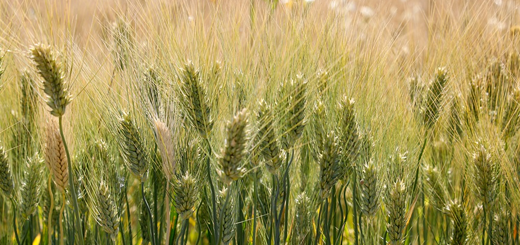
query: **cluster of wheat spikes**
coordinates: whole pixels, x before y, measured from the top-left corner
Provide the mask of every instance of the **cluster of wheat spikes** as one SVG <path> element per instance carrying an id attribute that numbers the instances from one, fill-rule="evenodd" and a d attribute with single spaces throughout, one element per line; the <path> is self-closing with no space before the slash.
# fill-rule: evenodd
<path id="1" fill-rule="evenodd" d="M 474 33 L 488 33 L 471 27 L 481 22 L 466 19 L 454 31 L 444 24 L 428 23 L 428 48 L 412 57 L 393 55 L 401 31 L 390 34 L 391 44 L 366 34 L 345 38 L 344 23 L 362 33 L 374 18 L 366 8 L 361 11 L 362 21 L 335 12 L 334 17 L 319 21 L 306 17 L 327 11 L 316 7 L 312 1 L 265 2 L 252 0 L 247 6 L 249 26 L 220 32 L 218 27 L 229 21 L 215 3 L 200 8 L 215 11 L 215 16 L 189 16 L 188 25 L 166 14 L 181 8 L 162 5 L 160 11 L 141 11 L 148 19 L 127 20 L 124 14 L 104 27 L 99 42 L 93 37 L 84 48 L 97 45 L 106 52 L 95 53 L 83 52 L 72 35 L 65 46 L 53 40 L 63 34 L 58 31 L 45 40 L 52 44 L 31 44 L 1 36 L 0 44 L 8 46 L 0 51 L 0 93 L 6 98 L 0 107 L 0 206 L 0 244 L 168 244 L 209 244 L 214 245 L 243 244 L 410 245 L 414 244 L 485 245 L 520 244 L 520 59 L 520 28 L 516 28 L 492 41 L 503 40 L 494 46 L 485 46 L 476 41 L 479 51 L 465 53 L 471 58 L 454 57 L 463 49 L 442 46 L 438 38 L 455 35 L 462 44 Z M 331 1 L 330 8 L 351 9 L 356 8 L 341 1 Z M 207 18 L 220 21 L 207 28 Z M 26 62 L 27 68 L 19 70 L 17 64 Z M 275 44 L 281 40 L 288 43 L 283 48 Z M 377 27 L 377 32 L 386 37 L 386 31 Z M 4 25 L 4 16 L 0 15 L 0 30 Z M 148 8 L 144 6 L 129 4 L 130 8 Z"/>

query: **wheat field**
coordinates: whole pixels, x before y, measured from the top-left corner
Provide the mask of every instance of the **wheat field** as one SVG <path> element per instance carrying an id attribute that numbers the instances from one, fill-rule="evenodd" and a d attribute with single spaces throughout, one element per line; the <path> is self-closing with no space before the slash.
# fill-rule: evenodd
<path id="1" fill-rule="evenodd" d="M 411 245 L 429 244 L 472 245 L 520 244 L 518 230 L 520 223 L 520 85 L 520 2 L 513 0 L 386 0 L 146 0 L 3 0 L 0 7 L 0 244 L 182 244 L 238 244 Z"/>

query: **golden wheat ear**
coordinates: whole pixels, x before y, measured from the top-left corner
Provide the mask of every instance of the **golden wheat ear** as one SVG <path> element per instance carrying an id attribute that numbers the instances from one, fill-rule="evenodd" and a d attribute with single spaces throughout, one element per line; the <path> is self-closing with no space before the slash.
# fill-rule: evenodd
<path id="1" fill-rule="evenodd" d="M 47 126 L 45 152 L 45 163 L 49 168 L 53 178 L 54 183 L 60 192 L 64 192 L 68 185 L 68 179 L 69 171 L 67 163 L 67 157 L 65 151 L 64 145 L 62 140 L 58 126 L 58 122 L 54 119 L 50 119 Z"/>

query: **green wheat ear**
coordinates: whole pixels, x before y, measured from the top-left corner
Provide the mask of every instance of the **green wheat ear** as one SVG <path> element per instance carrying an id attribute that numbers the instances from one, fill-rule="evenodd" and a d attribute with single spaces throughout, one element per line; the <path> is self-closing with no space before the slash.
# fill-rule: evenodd
<path id="1" fill-rule="evenodd" d="M 259 110 L 257 114 L 257 118 L 259 126 L 258 127 L 257 139 L 261 155 L 269 172 L 275 174 L 281 165 L 280 153 L 281 153 L 278 143 L 278 139 L 276 136 L 274 121 L 274 114 L 272 108 L 266 101 L 262 99 L 259 103 Z"/>
<path id="2" fill-rule="evenodd" d="M 344 167 L 344 174 L 346 174 L 348 170 L 356 161 L 359 155 L 360 151 L 360 138 L 358 126 L 357 121 L 356 123 L 355 109 L 354 107 L 355 103 L 354 99 L 345 96 L 340 100 L 338 108 L 340 119 L 339 126 L 341 150 L 341 155 Z"/>
<path id="3" fill-rule="evenodd" d="M 217 207 L 219 214 L 223 214 L 219 218 L 221 225 L 222 231 L 222 237 L 221 244 L 226 245 L 230 244 L 233 239 L 235 235 L 235 209 L 234 200 L 233 196 L 227 197 L 232 194 L 229 189 L 223 189 L 220 193 L 219 199 Z"/>
<path id="4" fill-rule="evenodd" d="M 195 206 L 198 200 L 198 186 L 196 181 L 187 171 L 184 175 L 177 177 L 173 185 L 175 194 L 174 201 L 176 210 L 179 215 L 180 222 L 189 218 L 192 214 L 194 212 Z"/>
<path id="5" fill-rule="evenodd" d="M 323 200 L 328 197 L 332 188 L 338 181 L 342 174 L 342 169 L 339 160 L 339 154 L 338 156 L 339 148 L 337 138 L 334 132 L 330 132 L 326 137 L 323 142 L 322 151 L 320 153 L 318 162 L 320 167 L 319 186 L 320 184 L 320 195 Z"/>
<path id="6" fill-rule="evenodd" d="M 450 245 L 462 245 L 467 244 L 468 230 L 468 224 L 467 215 L 463 205 L 458 200 L 450 201 L 446 207 L 446 211 L 451 219 L 452 220 L 453 230 L 450 240 Z"/>
<path id="7" fill-rule="evenodd" d="M 368 217 L 374 217 L 379 209 L 380 207 L 380 188 L 379 183 L 378 172 L 376 167 L 374 163 L 371 161 L 364 165 L 361 175 L 360 187 L 361 191 L 361 212 Z"/>
<path id="8" fill-rule="evenodd" d="M 213 121 L 211 115 L 210 104 L 201 80 L 200 71 L 196 69 L 192 62 L 188 62 L 182 71 L 181 82 L 182 82 L 179 95 L 180 103 L 183 107 L 185 111 L 185 115 L 191 124 L 200 135 L 202 138 L 207 139 L 213 127 Z"/>
<path id="9" fill-rule="evenodd" d="M 7 156 L 5 151 L 3 147 L 0 146 L 0 188 L 2 191 L 5 197 L 9 198 L 13 197 L 14 193 L 14 184 Z"/>
<path id="10" fill-rule="evenodd" d="M 27 163 L 27 170 L 24 174 L 24 181 L 21 187 L 21 194 L 22 200 L 20 209 L 22 214 L 22 218 L 26 220 L 31 216 L 37 212 L 39 201 L 40 203 L 41 192 L 41 188 L 43 185 L 43 171 L 42 167 L 45 161 L 37 154 L 35 156 L 28 158 Z"/>
<path id="11" fill-rule="evenodd" d="M 387 231 L 389 238 L 389 244 L 394 245 L 399 245 L 403 244 L 406 224 L 406 188 L 404 183 L 402 180 L 398 180 L 390 186 L 390 190 L 388 194 L 386 199 L 387 221 Z"/>
<path id="12" fill-rule="evenodd" d="M 246 127 L 248 122 L 247 117 L 247 110 L 243 109 L 234 116 L 233 120 L 226 125 L 227 136 L 226 137 L 225 145 L 219 158 L 219 163 L 221 168 L 218 173 L 224 183 L 229 185 L 233 181 L 240 179 L 245 172 L 245 169 L 241 165 L 247 140 L 247 134 Z"/>
<path id="13" fill-rule="evenodd" d="M 120 137 L 119 141 L 121 152 L 127 166 L 132 173 L 142 182 L 146 181 L 146 176 L 148 168 L 148 162 L 147 155 L 144 143 L 134 122 L 129 114 L 124 113 L 122 118 L 120 119 L 119 132 Z"/>
<path id="14" fill-rule="evenodd" d="M 307 99 L 306 100 L 307 82 L 300 75 L 298 78 L 282 84 L 282 94 L 281 98 L 283 99 L 280 104 L 281 115 L 280 120 L 280 124 L 282 127 L 282 133 L 281 138 L 282 148 L 286 151 L 294 146 L 295 143 L 301 136 L 305 127 L 305 110 Z"/>
<path id="15" fill-rule="evenodd" d="M 434 80 L 431 83 L 428 89 L 424 103 L 423 108 L 423 121 L 427 128 L 431 128 L 435 123 L 439 117 L 442 103 L 443 92 L 447 83 L 449 78 L 448 73 L 446 68 L 440 67 L 436 71 Z"/>
<path id="16" fill-rule="evenodd" d="M 57 117 L 63 116 L 67 106 L 71 101 L 69 93 L 68 93 L 64 79 L 63 68 L 61 64 L 56 60 L 55 55 L 49 46 L 46 46 L 41 44 L 37 44 L 31 48 L 31 58 L 35 64 L 38 72 L 43 78 L 44 93 L 48 96 L 47 104 L 51 109 L 51 114 Z"/>
<path id="17" fill-rule="evenodd" d="M 477 193 L 477 195 L 482 202 L 485 210 L 489 210 L 494 205 L 497 195 L 497 188 L 498 182 L 497 167 L 495 161 L 487 148 L 483 144 L 479 143 L 477 151 L 474 156 L 473 159 L 475 171 L 475 175 L 474 179 Z"/>
<path id="18" fill-rule="evenodd" d="M 115 197 L 111 194 L 109 186 L 102 180 L 100 183 L 99 189 L 93 193 L 94 197 L 92 198 L 94 202 L 91 207 L 97 223 L 107 234 L 109 234 L 111 239 L 115 240 L 118 234 L 120 218 L 118 208 L 115 202 Z"/>

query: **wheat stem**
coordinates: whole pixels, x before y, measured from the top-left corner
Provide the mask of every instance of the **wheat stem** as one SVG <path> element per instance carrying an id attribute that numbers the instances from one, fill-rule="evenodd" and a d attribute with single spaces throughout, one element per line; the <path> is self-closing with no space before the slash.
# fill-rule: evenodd
<path id="1" fill-rule="evenodd" d="M 48 183 L 48 189 L 50 201 L 51 202 L 50 207 L 48 213 L 48 222 L 47 226 L 48 238 L 48 244 L 51 244 L 52 242 L 52 212 L 54 208 L 54 202 L 52 190 L 51 185 L 52 184 L 51 180 L 51 176 L 49 174 Z"/>
<path id="2" fill-rule="evenodd" d="M 166 211 L 165 215 L 166 219 L 166 226 L 165 224 L 166 230 L 166 238 L 165 245 L 169 245 L 169 239 L 171 231 L 170 226 L 171 226 L 170 213 L 170 198 L 167 194 L 165 195 L 164 206 L 166 207 Z M 170 182 L 168 182 L 166 187 L 166 191 L 165 193 L 169 193 Z"/>
<path id="3" fill-rule="evenodd" d="M 78 228 L 80 232 L 79 239 L 79 245 L 83 245 L 83 229 L 81 225 L 79 213 L 79 207 L 77 201 L 77 195 L 73 179 L 74 173 L 71 162 L 71 158 L 67 144 L 63 133 L 62 116 L 60 116 L 59 119 L 59 129 L 67 157 L 67 161 L 69 173 L 69 184 L 71 192 L 72 197 L 71 198 L 73 202 L 73 209 L 74 215 L 73 219 L 76 227 Z"/>
<path id="4" fill-rule="evenodd" d="M 13 208 L 13 227 L 15 235 L 15 239 L 16 239 L 18 245 L 20 245 L 20 242 L 17 230 L 16 219 L 16 206 L 15 202 L 13 198 L 11 198 L 11 200 Z"/>
<path id="5" fill-rule="evenodd" d="M 147 211 L 150 219 L 150 225 L 151 239 L 152 245 L 156 245 L 155 236 L 153 226 L 153 219 L 151 211 L 148 203 L 145 196 L 144 189 L 144 183 L 145 182 L 141 181 L 141 189 L 143 201 L 146 206 Z"/>
<path id="6" fill-rule="evenodd" d="M 64 245 L 64 241 L 63 222 L 63 215 L 65 207 L 65 193 L 63 190 L 62 197 L 62 205 L 60 209 L 59 216 L 59 221 L 58 219 L 59 224 L 60 236 L 60 245 Z"/>
<path id="7" fill-rule="evenodd" d="M 219 236 L 219 229 L 217 220 L 216 199 L 216 195 L 214 187 L 211 176 L 210 167 L 211 147 L 208 137 L 206 140 L 208 147 L 208 151 L 206 163 L 206 167 L 208 179 L 210 186 L 212 198 L 212 203 L 213 211 L 212 209 L 213 217 L 213 227 L 215 239 L 214 241 L 218 242 Z M 218 243 L 213 243 L 216 244 Z"/>

